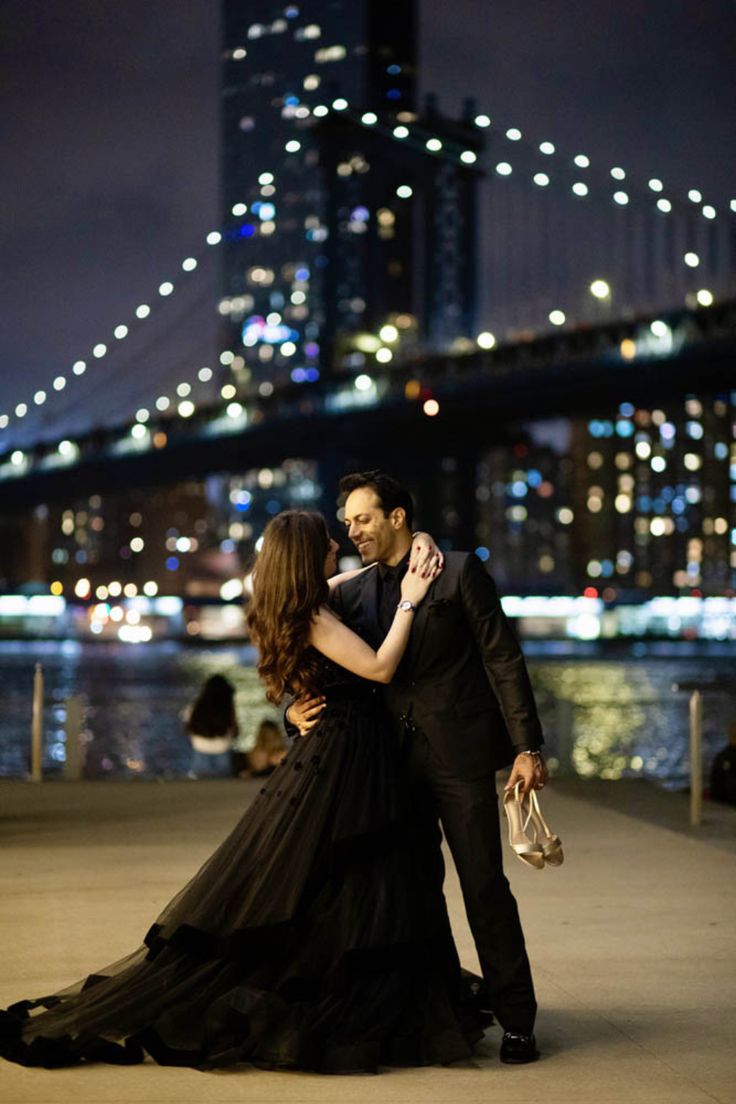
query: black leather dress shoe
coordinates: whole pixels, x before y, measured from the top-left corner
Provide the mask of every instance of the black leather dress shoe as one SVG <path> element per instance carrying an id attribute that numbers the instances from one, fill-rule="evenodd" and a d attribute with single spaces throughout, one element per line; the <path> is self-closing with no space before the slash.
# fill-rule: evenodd
<path id="1" fill-rule="evenodd" d="M 500 1050 L 500 1061 L 509 1064 L 523 1064 L 536 1060 L 539 1056 L 534 1035 L 505 1032 L 503 1038 Z"/>

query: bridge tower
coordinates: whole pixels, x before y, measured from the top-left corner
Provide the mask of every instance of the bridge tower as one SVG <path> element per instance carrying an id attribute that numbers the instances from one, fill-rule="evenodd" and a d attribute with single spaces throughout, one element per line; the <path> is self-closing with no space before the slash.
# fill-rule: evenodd
<path id="1" fill-rule="evenodd" d="M 307 0 L 303 5 L 276 5 L 265 0 L 224 0 L 223 108 L 223 223 L 230 223 L 223 252 L 224 344 L 237 373 L 266 386 L 291 379 L 309 383 L 339 367 L 365 370 L 381 326 L 397 325 L 401 341 L 428 351 L 446 350 L 474 333 L 477 168 L 455 164 L 417 146 L 398 147 L 389 130 L 425 118 L 432 131 L 474 150 L 479 148 L 479 133 L 469 123 L 445 121 L 431 103 L 421 118 L 417 113 L 417 6 L 415 0 Z M 360 122 L 368 113 L 377 120 L 375 129 Z"/>
<path id="2" fill-rule="evenodd" d="M 285 383 L 328 386 L 333 373 L 369 373 L 375 357 L 457 350 L 476 333 L 476 188 L 480 174 L 473 160 L 465 165 L 427 148 L 424 140 L 398 144 L 391 132 L 407 123 L 460 148 L 480 152 L 482 140 L 467 106 L 466 120 L 444 119 L 430 97 L 421 112 L 417 104 L 417 0 L 315 0 L 283 6 L 264 0 L 224 0 L 223 85 L 222 89 L 223 225 L 227 225 L 223 253 L 223 347 L 233 384 L 265 394 Z M 356 441 L 352 456 L 333 458 L 332 470 L 321 464 L 317 479 L 322 510 L 334 516 L 334 475 L 345 462 L 370 466 L 390 462 L 374 452 L 362 454 Z"/>

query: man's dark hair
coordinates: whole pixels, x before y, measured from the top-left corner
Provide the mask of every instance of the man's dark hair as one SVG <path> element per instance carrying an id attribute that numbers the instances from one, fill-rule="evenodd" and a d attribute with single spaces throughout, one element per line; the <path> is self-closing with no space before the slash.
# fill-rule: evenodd
<path id="1" fill-rule="evenodd" d="M 408 526 L 411 531 L 413 524 L 413 503 L 409 490 L 397 480 L 379 469 L 369 471 L 350 473 L 339 480 L 339 501 L 343 506 L 349 494 L 358 489 L 367 488 L 374 492 L 386 517 L 396 508 L 404 509 Z"/>

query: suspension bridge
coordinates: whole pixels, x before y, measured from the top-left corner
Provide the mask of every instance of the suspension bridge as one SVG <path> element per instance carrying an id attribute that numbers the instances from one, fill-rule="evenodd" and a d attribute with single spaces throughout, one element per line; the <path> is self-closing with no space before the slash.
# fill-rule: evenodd
<path id="1" fill-rule="evenodd" d="M 670 195 L 662 178 L 641 179 L 621 165 L 594 166 L 586 155 L 505 125 L 468 100 L 463 120 L 445 120 L 430 99 L 421 115 L 408 110 L 368 110 L 315 79 L 301 91 L 276 98 L 272 111 L 273 165 L 260 165 L 252 178 L 229 183 L 243 198 L 230 205 L 225 225 L 211 232 L 157 289 L 149 289 L 110 334 L 95 334 L 77 360 L 0 414 L 0 486 L 8 510 L 67 495 L 71 472 L 80 491 L 138 482 L 159 482 L 301 455 L 317 457 L 341 442 L 386 448 L 387 423 L 401 436 L 456 449 L 520 412 L 532 417 L 587 411 L 623 400 L 661 401 L 695 392 L 727 393 L 734 385 L 736 322 L 736 200 L 714 205 L 695 187 L 686 196 Z M 458 253 L 475 227 L 483 244 L 473 261 L 475 303 L 454 304 L 460 320 L 451 336 L 424 325 L 399 302 L 371 327 L 324 322 L 341 290 L 318 272 L 338 238 L 364 250 L 394 235 L 403 217 L 417 238 L 417 218 L 440 220 L 414 263 L 439 272 L 428 250 L 447 255 L 441 272 L 451 275 L 428 295 L 430 304 L 462 291 Z M 253 75 L 284 33 L 307 45 L 318 36 L 313 23 L 289 11 L 284 19 L 247 28 L 246 45 L 227 44 L 225 85 L 237 88 L 247 70 Z M 192 348 L 192 364 L 168 363 L 158 353 L 186 319 L 210 319 L 216 310 L 222 320 L 224 349 Z M 297 230 L 289 216 L 289 189 L 300 179 L 307 190 L 320 172 L 327 176 L 326 206 Z M 273 247 L 280 234 L 296 247 L 280 309 L 273 309 Z M 217 294 L 218 268 L 234 251 L 246 267 L 252 294 Z M 431 206 L 422 193 L 422 180 L 433 175 L 445 199 Z M 382 195 L 369 183 L 380 160 L 391 160 L 396 172 L 381 177 Z M 469 202 L 464 236 L 451 223 Z M 531 225 L 530 248 L 515 248 Z"/>

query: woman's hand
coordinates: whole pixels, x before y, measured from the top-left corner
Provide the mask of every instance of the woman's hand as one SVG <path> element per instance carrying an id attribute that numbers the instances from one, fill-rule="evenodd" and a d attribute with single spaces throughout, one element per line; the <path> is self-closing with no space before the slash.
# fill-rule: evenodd
<path id="1" fill-rule="evenodd" d="M 431 570 L 436 567 L 442 568 L 444 564 L 444 558 L 442 553 L 431 536 L 427 533 L 417 532 L 413 537 L 409 568 L 409 572 L 427 576 Z"/>
<path id="2" fill-rule="evenodd" d="M 408 600 L 416 604 L 420 603 L 425 596 L 431 585 L 441 572 L 439 566 L 434 566 L 426 574 L 413 573 L 408 569 L 401 582 L 401 594 L 402 600 Z"/>

